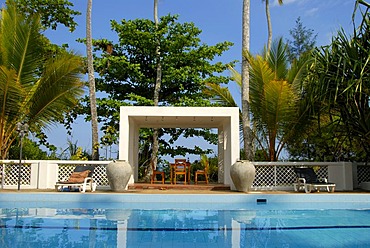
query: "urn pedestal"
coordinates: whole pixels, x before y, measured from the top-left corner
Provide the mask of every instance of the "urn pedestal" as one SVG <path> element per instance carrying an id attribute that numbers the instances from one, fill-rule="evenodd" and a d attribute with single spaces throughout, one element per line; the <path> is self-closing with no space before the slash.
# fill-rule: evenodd
<path id="1" fill-rule="evenodd" d="M 109 183 L 110 186 L 112 191 L 123 191 L 127 189 L 127 185 L 132 174 L 132 170 L 131 166 L 127 161 L 123 160 L 115 160 L 108 164 L 106 168 L 107 176 Z"/>
<path id="2" fill-rule="evenodd" d="M 230 175 L 235 187 L 237 191 L 244 192 L 248 192 L 250 189 L 255 178 L 255 167 L 253 163 L 247 160 L 239 160 L 232 165 L 230 169 Z"/>

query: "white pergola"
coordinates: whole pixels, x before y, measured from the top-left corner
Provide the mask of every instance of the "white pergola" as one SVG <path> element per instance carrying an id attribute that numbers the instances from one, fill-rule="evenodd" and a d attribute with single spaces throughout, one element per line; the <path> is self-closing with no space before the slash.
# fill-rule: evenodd
<path id="1" fill-rule="evenodd" d="M 230 175 L 230 166 L 238 160 L 240 151 L 239 128 L 239 108 L 235 107 L 165 107 L 143 106 L 120 107 L 120 122 L 119 159 L 128 161 L 133 168 L 134 174 L 128 183 L 131 184 L 138 180 L 138 152 L 139 132 L 140 128 L 213 128 L 218 129 L 218 152 L 219 170 L 218 172 L 219 182 L 228 185 L 234 188 Z"/>

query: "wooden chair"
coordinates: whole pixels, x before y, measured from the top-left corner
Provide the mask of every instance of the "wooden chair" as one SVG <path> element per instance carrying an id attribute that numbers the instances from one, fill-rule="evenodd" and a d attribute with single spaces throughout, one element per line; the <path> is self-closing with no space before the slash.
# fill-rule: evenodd
<path id="1" fill-rule="evenodd" d="M 208 173 L 209 163 L 208 159 L 206 155 L 201 155 L 201 159 L 200 161 L 203 166 L 203 170 L 197 170 L 195 173 L 195 184 L 199 183 L 198 182 L 198 177 L 199 175 L 203 175 L 205 179 L 206 184 L 208 184 L 209 183 L 208 178 Z"/>
<path id="2" fill-rule="evenodd" d="M 153 167 L 155 166 L 154 165 L 152 161 L 150 162 L 152 170 L 151 180 L 151 184 L 152 184 L 156 181 L 156 177 L 157 175 L 161 175 L 161 180 L 162 184 L 165 184 L 165 175 L 164 171 L 155 170 L 157 169 Z"/>
<path id="3" fill-rule="evenodd" d="M 179 175 L 183 175 L 184 177 L 184 184 L 188 183 L 187 182 L 187 163 L 186 159 L 175 159 L 174 172 L 174 184 L 176 184 L 177 176 Z"/>

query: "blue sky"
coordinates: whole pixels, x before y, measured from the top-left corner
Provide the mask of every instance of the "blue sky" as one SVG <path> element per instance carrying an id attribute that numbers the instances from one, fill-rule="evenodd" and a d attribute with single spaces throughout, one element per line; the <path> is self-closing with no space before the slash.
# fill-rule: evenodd
<path id="1" fill-rule="evenodd" d="M 225 62 L 233 60 L 241 60 L 241 36 L 242 0 L 159 0 L 159 16 L 170 14 L 179 14 L 179 22 L 192 22 L 203 31 L 200 37 L 205 44 L 212 45 L 224 41 L 230 41 L 234 43 L 233 47 L 218 59 Z M 317 37 L 317 46 L 329 44 L 333 35 L 342 27 L 351 35 L 352 27 L 351 19 L 355 0 L 283 0 L 284 4 L 280 6 L 276 4 L 276 0 L 270 0 L 271 4 L 270 8 L 273 32 L 273 38 L 283 37 L 290 40 L 289 31 L 295 27 L 295 21 L 299 17 L 306 28 L 313 29 Z M 153 0 L 93 0 L 92 32 L 94 39 L 104 38 L 115 41 L 117 36 L 110 28 L 110 20 L 145 18 L 153 20 Z M 79 25 L 74 33 L 70 33 L 63 26 L 54 31 L 47 31 L 46 34 L 53 43 L 59 44 L 68 43 L 73 50 L 82 55 L 87 54 L 84 46 L 76 42 L 77 38 L 85 37 L 86 22 L 85 13 L 87 4 L 85 0 L 69 0 L 75 4 L 74 8 L 83 14 L 76 19 Z M 251 12 L 250 49 L 252 53 L 260 52 L 267 41 L 267 26 L 263 0 L 251 0 Z M 74 126 L 72 140 L 84 148 L 91 150 L 91 139 L 90 124 L 79 119 Z M 68 135 L 62 127 L 51 127 L 48 133 L 49 141 L 58 147 L 66 148 Z M 239 92 L 232 82 L 229 86 L 235 97 L 239 98 Z M 0 0 L 2 6 L 6 0 Z"/>

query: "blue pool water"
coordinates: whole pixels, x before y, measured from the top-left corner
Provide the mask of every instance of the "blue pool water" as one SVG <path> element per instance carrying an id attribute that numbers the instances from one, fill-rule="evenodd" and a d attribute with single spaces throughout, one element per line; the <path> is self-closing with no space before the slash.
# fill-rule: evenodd
<path id="1" fill-rule="evenodd" d="M 250 210 L 178 210 L 102 209 L 83 209 L 15 208 L 17 209 L 1 209 L 1 236 L 0 247 L 146 247 L 273 247 L 370 247 L 370 210 L 264 210 L 260 211 Z"/>
<path id="2" fill-rule="evenodd" d="M 85 200 L 72 202 L 42 201 L 37 202 L 25 201 L 6 201 L 0 203 L 0 247 L 31 247 L 135 247 L 184 247 L 188 248 L 197 247 L 300 247 L 370 247 L 370 205 L 367 199 L 363 201 L 342 202 L 335 199 L 319 203 L 315 197 L 312 201 L 290 202 L 275 202 L 267 196 L 261 196 L 239 200 L 222 196 L 222 198 L 213 198 L 214 202 L 203 203 L 177 202 L 144 202 L 130 202 L 128 198 L 124 198 L 125 202 L 94 202 Z"/>

